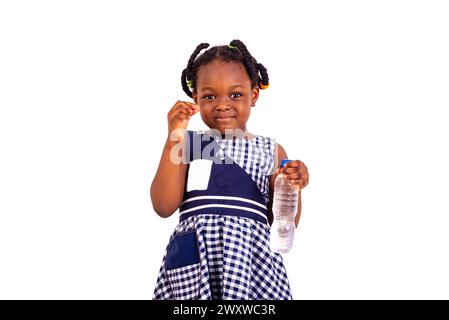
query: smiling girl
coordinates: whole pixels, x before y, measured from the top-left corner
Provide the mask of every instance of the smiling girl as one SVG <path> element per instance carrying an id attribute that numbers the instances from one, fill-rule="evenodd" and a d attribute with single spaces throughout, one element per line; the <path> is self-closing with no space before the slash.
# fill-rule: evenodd
<path id="1" fill-rule="evenodd" d="M 229 45 L 212 47 L 198 57 L 200 51 L 208 47 L 207 43 L 200 44 L 193 53 L 181 77 L 182 89 L 194 102 L 177 101 L 168 113 L 168 133 L 157 172 L 151 186 L 151 198 L 154 210 L 160 217 L 169 217 L 179 209 L 180 221 L 171 236 L 163 258 L 154 293 L 153 299 L 211 299 L 215 300 L 258 299 L 293 299 L 282 255 L 270 251 L 269 244 L 274 182 L 279 171 L 285 173 L 292 183 L 298 186 L 299 200 L 295 222 L 297 226 L 301 212 L 301 191 L 308 183 L 309 176 L 306 166 L 299 160 L 291 161 L 282 169 L 278 169 L 278 163 L 287 158 L 286 150 L 272 138 L 248 132 L 246 124 L 251 114 L 251 108 L 255 107 L 261 89 L 265 89 L 269 86 L 267 69 L 255 59 L 240 40 L 233 40 Z M 199 113 L 210 131 L 186 131 L 190 118 Z M 180 149 L 182 161 L 173 160 Z"/>

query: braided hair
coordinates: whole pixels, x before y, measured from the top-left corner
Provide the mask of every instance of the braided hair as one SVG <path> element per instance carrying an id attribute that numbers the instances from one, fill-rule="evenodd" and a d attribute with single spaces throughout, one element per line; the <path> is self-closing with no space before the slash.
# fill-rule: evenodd
<path id="1" fill-rule="evenodd" d="M 266 89 L 269 84 L 268 74 L 266 68 L 261 64 L 251 55 L 242 41 L 238 40 L 233 40 L 228 46 L 216 46 L 211 48 L 196 58 L 200 51 L 208 47 L 209 43 L 200 43 L 190 57 L 186 68 L 182 71 L 181 80 L 183 91 L 192 99 L 192 93 L 189 88 L 195 89 L 197 81 L 197 73 L 200 66 L 205 65 L 216 59 L 220 59 L 227 62 L 238 62 L 244 65 L 251 81 L 251 87 L 254 88 L 257 86 L 261 89 Z"/>

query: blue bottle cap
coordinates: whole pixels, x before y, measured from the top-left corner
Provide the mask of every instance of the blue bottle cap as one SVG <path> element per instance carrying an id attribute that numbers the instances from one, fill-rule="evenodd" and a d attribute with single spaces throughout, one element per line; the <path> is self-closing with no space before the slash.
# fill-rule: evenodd
<path id="1" fill-rule="evenodd" d="M 284 159 L 281 161 L 281 168 L 283 168 L 284 167 L 286 163 L 293 161 L 294 160 Z"/>

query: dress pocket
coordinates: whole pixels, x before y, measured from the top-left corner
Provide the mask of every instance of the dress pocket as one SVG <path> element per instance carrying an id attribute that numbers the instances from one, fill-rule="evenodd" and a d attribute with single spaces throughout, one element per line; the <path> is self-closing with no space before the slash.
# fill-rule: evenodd
<path id="1" fill-rule="evenodd" d="M 191 230 L 174 235 L 172 238 L 167 249 L 165 265 L 166 272 L 169 284 L 173 294 L 173 299 L 197 299 L 199 295 L 200 283 L 201 278 L 199 249 L 196 230 Z"/>

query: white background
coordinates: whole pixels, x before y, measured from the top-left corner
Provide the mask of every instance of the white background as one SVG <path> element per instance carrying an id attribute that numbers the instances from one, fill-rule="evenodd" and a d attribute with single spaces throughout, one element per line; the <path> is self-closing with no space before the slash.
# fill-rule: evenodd
<path id="1" fill-rule="evenodd" d="M 166 135 L 166 113 L 177 100 L 191 101 L 181 89 L 180 76 L 197 44 L 222 45 L 239 38 L 269 71 L 271 88 L 262 92 L 248 124 L 249 131 L 276 138 L 285 148 L 290 158 L 300 158 L 309 167 L 310 184 L 303 192 L 303 211 L 293 250 L 284 258 L 295 299 L 449 299 L 449 256 L 448 154 L 449 12 L 446 1 L 189 1 L 1 1 L 0 11 L 0 299 L 151 299 L 167 239 L 177 223 L 177 213 L 167 219 L 159 218 L 152 209 L 148 190 L 156 169 Z M 189 129 L 204 128 L 198 116 L 189 123 Z"/>

